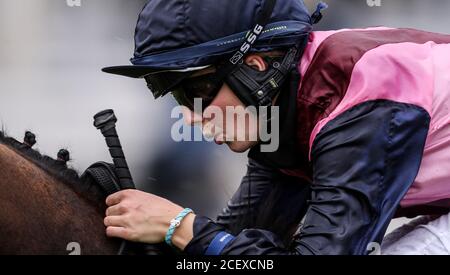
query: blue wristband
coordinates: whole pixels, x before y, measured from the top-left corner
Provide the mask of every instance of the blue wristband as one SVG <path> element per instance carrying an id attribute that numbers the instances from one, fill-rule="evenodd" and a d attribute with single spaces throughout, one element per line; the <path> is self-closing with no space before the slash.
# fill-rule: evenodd
<path id="1" fill-rule="evenodd" d="M 205 255 L 209 256 L 216 255 L 220 255 L 229 242 L 233 241 L 236 238 L 230 234 L 226 232 L 219 232 L 214 238 L 211 242 L 205 253 Z"/>
<path id="2" fill-rule="evenodd" d="M 193 213 L 193 210 L 188 208 L 186 208 L 178 214 L 173 220 L 171 220 L 169 229 L 168 230 L 165 237 L 165 241 L 169 246 L 173 246 L 172 241 L 172 237 L 176 228 L 180 226 L 181 222 L 188 214 Z"/>

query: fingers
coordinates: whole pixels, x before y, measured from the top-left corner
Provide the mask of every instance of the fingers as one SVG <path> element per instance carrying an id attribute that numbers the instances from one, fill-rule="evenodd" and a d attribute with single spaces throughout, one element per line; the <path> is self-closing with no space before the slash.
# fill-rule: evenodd
<path id="1" fill-rule="evenodd" d="M 106 234 L 108 237 L 125 239 L 126 240 L 132 241 L 130 235 L 129 231 L 125 228 L 121 227 L 108 226 L 106 230 Z"/>
<path id="2" fill-rule="evenodd" d="M 128 212 L 128 209 L 122 204 L 118 204 L 107 208 L 106 212 L 106 216 L 119 216 L 124 214 Z"/>
<path id="3" fill-rule="evenodd" d="M 104 225 L 107 227 L 126 227 L 128 226 L 128 222 L 126 220 L 124 216 L 109 216 L 104 219 Z"/>
<path id="4" fill-rule="evenodd" d="M 127 192 L 126 191 L 122 191 L 111 195 L 106 199 L 106 205 L 108 206 L 112 206 L 120 203 L 126 196 Z"/>
<path id="5" fill-rule="evenodd" d="M 104 222 L 105 227 L 106 225 L 106 234 L 108 237 L 119 238 L 131 241 L 134 241 L 131 237 L 129 225 L 125 216 L 121 215 L 123 216 L 109 216 L 105 217 Z M 120 209 L 120 207 L 119 207 L 115 209 Z"/>

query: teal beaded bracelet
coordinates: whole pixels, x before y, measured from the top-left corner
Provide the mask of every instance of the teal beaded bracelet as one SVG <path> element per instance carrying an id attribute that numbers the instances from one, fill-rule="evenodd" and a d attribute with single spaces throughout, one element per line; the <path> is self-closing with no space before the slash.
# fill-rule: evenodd
<path id="1" fill-rule="evenodd" d="M 188 208 L 186 208 L 178 214 L 175 218 L 171 220 L 169 229 L 168 230 L 165 237 L 165 241 L 169 246 L 173 246 L 172 241 L 172 237 L 176 228 L 180 226 L 181 222 L 188 214 L 193 213 L 193 210 Z"/>

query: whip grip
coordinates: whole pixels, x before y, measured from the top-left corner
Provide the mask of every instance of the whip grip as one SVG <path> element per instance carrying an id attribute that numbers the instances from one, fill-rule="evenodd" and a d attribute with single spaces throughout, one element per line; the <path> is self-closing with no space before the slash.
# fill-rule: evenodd
<path id="1" fill-rule="evenodd" d="M 102 134 L 105 138 L 109 151 L 114 163 L 116 173 L 119 179 L 119 183 L 122 189 L 136 189 L 123 151 L 121 145 L 116 129 L 116 125 L 117 119 L 115 115 L 113 110 L 106 110 L 101 112 L 100 112 L 94 116 L 94 126 L 101 131 Z"/>

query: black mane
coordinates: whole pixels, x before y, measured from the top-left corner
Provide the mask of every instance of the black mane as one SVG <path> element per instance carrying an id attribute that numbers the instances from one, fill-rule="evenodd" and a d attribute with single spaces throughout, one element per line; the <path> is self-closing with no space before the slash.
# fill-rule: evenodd
<path id="1" fill-rule="evenodd" d="M 104 203 L 105 195 L 97 185 L 89 178 L 81 178 L 77 171 L 66 166 L 65 162 L 57 160 L 45 155 L 42 155 L 39 151 L 35 150 L 11 137 L 7 137 L 4 132 L 0 131 L 0 143 L 7 146 L 48 173 L 48 174 L 69 187 L 82 197 L 104 208 Z"/>

